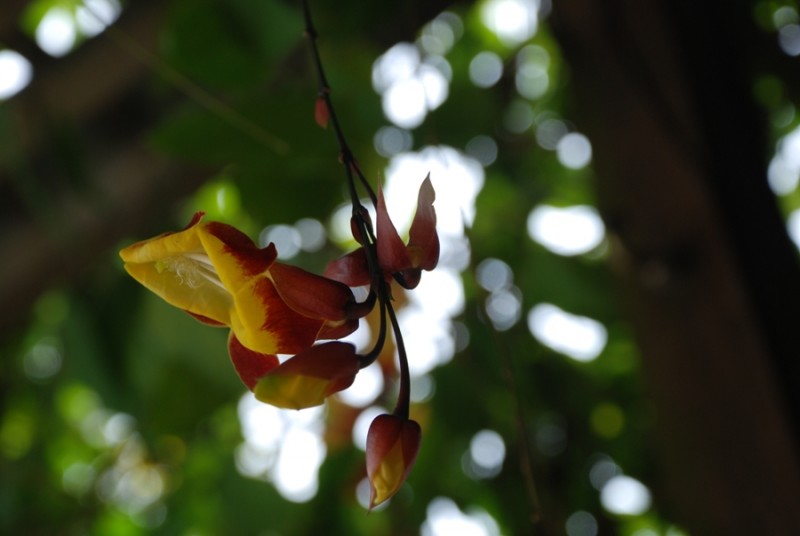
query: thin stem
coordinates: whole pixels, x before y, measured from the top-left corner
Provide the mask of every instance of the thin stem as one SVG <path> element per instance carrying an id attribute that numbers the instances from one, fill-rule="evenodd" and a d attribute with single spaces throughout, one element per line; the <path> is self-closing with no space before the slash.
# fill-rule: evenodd
<path id="1" fill-rule="evenodd" d="M 398 353 L 400 368 L 400 386 L 397 403 L 393 413 L 400 418 L 409 419 L 410 393 L 410 374 L 407 356 L 401 331 L 395 312 L 390 302 L 386 301 L 385 307 L 389 315 L 393 330 Z"/>
<path id="2" fill-rule="evenodd" d="M 338 142 L 340 150 L 340 158 L 346 172 L 349 193 L 353 209 L 352 216 L 366 255 L 372 290 L 376 295 L 381 309 L 379 335 L 373 350 L 360 358 L 361 369 L 376 361 L 385 344 L 387 329 L 387 312 L 391 322 L 400 361 L 400 392 L 394 414 L 408 419 L 410 399 L 410 375 L 407 357 L 401 331 L 393 308 L 390 301 L 390 291 L 378 261 L 375 235 L 368 219 L 368 215 L 358 196 L 354 173 L 377 210 L 377 196 L 362 172 L 349 147 L 332 103 L 330 87 L 325 74 L 317 44 L 318 33 L 313 23 L 308 0 L 302 0 L 307 35 L 311 44 L 312 54 L 319 82 L 319 98 L 323 100 L 328 113 L 328 118 Z"/>
<path id="3" fill-rule="evenodd" d="M 380 311 L 380 324 L 378 337 L 375 344 L 370 352 L 362 356 L 359 356 L 359 364 L 360 368 L 364 368 L 372 364 L 379 356 L 384 347 L 387 333 L 386 324 L 386 309 L 381 302 Z"/>
<path id="4" fill-rule="evenodd" d="M 314 62 L 320 87 L 319 92 L 319 97 L 323 99 L 327 108 L 330 122 L 332 126 L 340 148 L 341 158 L 342 162 L 345 166 L 350 186 L 350 193 L 354 205 L 360 204 L 357 197 L 353 183 L 352 172 L 351 166 L 355 160 L 348 145 L 331 100 L 330 94 L 331 89 L 328 83 L 322 63 L 317 43 L 318 34 L 313 22 L 309 5 L 307 0 L 302 1 L 306 30 L 306 34 L 311 44 L 311 49 Z"/>

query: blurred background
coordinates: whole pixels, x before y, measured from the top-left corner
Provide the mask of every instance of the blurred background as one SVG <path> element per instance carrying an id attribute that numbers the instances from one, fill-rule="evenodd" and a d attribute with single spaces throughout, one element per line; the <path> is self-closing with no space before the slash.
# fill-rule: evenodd
<path id="1" fill-rule="evenodd" d="M 226 332 L 201 325 L 146 291 L 126 275 L 116 252 L 130 243 L 183 227 L 196 210 L 242 229 L 262 245 L 275 242 L 282 260 L 320 273 L 328 261 L 353 249 L 345 184 L 334 135 L 314 124 L 316 82 L 299 3 L 280 0 L 3 0 L 0 10 L 0 533 L 12 535 L 420 534 L 424 536 L 786 534 L 798 526 L 798 357 L 800 206 L 800 124 L 795 105 L 800 94 L 800 18 L 796 1 L 710 2 L 692 8 L 617 0 L 486 0 L 471 2 L 311 2 L 338 119 L 367 177 L 384 182 L 390 212 L 402 234 L 409 227 L 420 182 L 431 173 L 442 244 L 441 264 L 413 291 L 396 296 L 411 363 L 413 416 L 423 426 L 423 448 L 407 484 L 388 505 L 368 514 L 363 445 L 370 420 L 391 407 L 396 390 L 393 352 L 360 373 L 354 386 L 315 410 L 283 411 L 258 403 L 239 382 L 226 354 Z M 352 341 L 368 349 L 375 320 L 366 319 Z"/>

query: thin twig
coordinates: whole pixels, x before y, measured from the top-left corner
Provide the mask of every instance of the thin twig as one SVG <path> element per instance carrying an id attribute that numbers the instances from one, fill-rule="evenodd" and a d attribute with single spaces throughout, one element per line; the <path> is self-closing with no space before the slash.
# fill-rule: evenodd
<path id="1" fill-rule="evenodd" d="M 319 96 L 325 103 L 331 124 L 340 148 L 340 157 L 347 170 L 350 192 L 354 206 L 359 206 L 360 202 L 356 194 L 352 176 L 354 170 L 375 206 L 377 206 L 377 199 L 373 190 L 362 173 L 349 147 L 332 103 L 331 94 L 331 89 L 328 83 L 322 63 L 317 43 L 318 34 L 313 22 L 308 0 L 302 2 L 306 28 L 306 34 L 310 42 L 315 67 L 320 86 Z"/>
<path id="2" fill-rule="evenodd" d="M 290 147 L 287 143 L 249 119 L 178 71 L 123 32 L 112 25 L 106 27 L 106 34 L 122 49 L 137 61 L 149 68 L 205 109 L 276 153 L 282 154 L 287 152 Z M 95 11 L 89 3 L 82 5 L 92 16 L 105 25 L 105 21 L 101 15 Z"/>

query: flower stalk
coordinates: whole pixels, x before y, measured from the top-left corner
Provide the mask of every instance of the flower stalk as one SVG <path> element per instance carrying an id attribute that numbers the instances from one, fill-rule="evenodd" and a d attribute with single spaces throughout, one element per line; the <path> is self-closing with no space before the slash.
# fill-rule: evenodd
<path id="1" fill-rule="evenodd" d="M 409 419 L 410 407 L 410 377 L 409 364 L 401 329 L 392 302 L 390 283 L 392 278 L 405 288 L 412 289 L 418 284 L 421 269 L 430 270 L 437 266 L 439 247 L 433 203 L 435 196 L 429 177 L 423 181 L 418 200 L 417 212 L 412 223 L 408 245 L 404 245 L 388 215 L 382 189 L 375 193 L 361 171 L 347 143 L 331 99 L 331 90 L 327 81 L 317 45 L 317 32 L 312 19 L 308 0 L 302 0 L 306 29 L 320 86 L 315 111 L 317 121 L 323 128 L 330 122 L 339 145 L 341 162 L 344 166 L 352 205 L 352 220 L 353 236 L 363 246 L 355 252 L 329 264 L 326 275 L 335 274 L 348 277 L 355 272 L 361 274 L 359 278 L 345 282 L 349 284 L 370 284 L 370 296 L 376 296 L 380 314 L 379 334 L 372 350 L 360 358 L 360 367 L 367 367 L 375 361 L 383 349 L 388 331 L 387 320 L 391 325 L 399 360 L 399 389 L 397 402 L 392 415 L 382 415 L 375 419 L 367 434 L 367 471 L 371 486 L 370 509 L 390 499 L 404 483 L 416 458 L 421 438 L 421 430 L 417 423 Z M 361 203 L 353 175 L 355 175 L 371 200 L 377 214 L 377 236 L 374 231 L 367 211 Z"/>
<path id="2" fill-rule="evenodd" d="M 434 206 L 435 193 L 429 177 L 422 182 L 407 244 L 402 240 L 388 214 L 382 189 L 372 190 L 348 145 L 335 111 L 316 42 L 317 37 L 307 0 L 303 0 L 303 11 L 320 88 L 314 108 L 316 122 L 324 128 L 330 124 L 338 142 L 340 159 L 344 167 L 352 207 L 351 230 L 359 248 L 330 262 L 321 276 L 278 261 L 278 251 L 272 242 L 262 249 L 238 229 L 221 222 L 203 221 L 204 214 L 198 211 L 186 227 L 132 244 L 119 252 L 127 272 L 149 290 L 206 325 L 229 329 L 227 349 L 233 366 L 240 379 L 259 401 L 281 408 L 302 409 L 323 404 L 329 396 L 349 387 L 360 370 L 373 364 L 385 348 L 390 326 L 399 358 L 399 396 L 393 413 L 375 418 L 367 437 L 367 471 L 372 490 L 369 509 L 390 499 L 404 484 L 419 450 L 422 428 L 410 418 L 410 381 L 409 363 L 401 329 L 392 301 L 392 282 L 406 289 L 416 288 L 422 270 L 432 270 L 438 262 L 439 247 Z M 377 306 L 379 310 L 379 330 L 373 349 L 361 355 L 352 344 L 334 340 L 347 336 L 358 328 L 359 321 Z M 376 226 L 358 194 L 364 191 L 376 211 Z M 353 293 L 354 287 L 369 287 L 368 297 L 359 303 Z M 292 356 L 281 363 L 278 353 Z"/>

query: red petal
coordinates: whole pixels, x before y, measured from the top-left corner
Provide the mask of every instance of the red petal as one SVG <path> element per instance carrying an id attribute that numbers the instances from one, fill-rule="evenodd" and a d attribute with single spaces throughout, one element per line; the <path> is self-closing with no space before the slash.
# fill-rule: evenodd
<path id="1" fill-rule="evenodd" d="M 411 290 L 417 287 L 421 279 L 421 269 L 417 268 L 413 268 L 394 274 L 395 279 L 403 288 Z"/>
<path id="2" fill-rule="evenodd" d="M 385 272 L 390 273 L 398 272 L 406 269 L 411 268 L 411 261 L 406 247 L 399 235 L 395 227 L 388 214 L 382 189 L 379 185 L 378 192 L 378 202 L 376 210 L 377 222 L 377 252 L 380 266 Z"/>
<path id="3" fill-rule="evenodd" d="M 315 120 L 318 125 L 323 128 L 326 128 L 329 120 L 329 110 L 326 102 L 323 96 L 321 95 L 317 97 L 315 105 Z"/>
<path id="4" fill-rule="evenodd" d="M 350 383 L 360 368 L 358 357 L 355 350 L 355 346 L 349 343 L 334 341 L 313 346 L 291 358 L 274 370 L 271 374 L 280 375 L 302 375 L 326 379 L 349 378 Z"/>
<path id="5" fill-rule="evenodd" d="M 329 320 L 343 320 L 347 318 L 347 311 L 348 305 L 356 301 L 348 285 L 306 271 L 296 267 L 275 262 L 270 269 L 270 273 L 278 293 L 288 306 L 304 316 Z"/>
<path id="6" fill-rule="evenodd" d="M 417 210 L 410 229 L 409 249 L 413 257 L 413 266 L 428 270 L 432 270 L 437 265 L 439 256 L 439 241 L 436 229 L 436 214 L 433 205 L 435 194 L 429 174 L 421 185 L 419 189 Z"/>
<path id="7" fill-rule="evenodd" d="M 318 336 L 318 339 L 339 339 L 353 333 L 359 326 L 359 319 L 354 318 L 337 325 L 324 324 Z"/>
<path id="8" fill-rule="evenodd" d="M 279 362 L 277 356 L 255 352 L 243 346 L 231 331 L 228 341 L 228 348 L 230 357 L 235 369 L 243 383 L 252 391 L 260 378 L 278 366 Z"/>
<path id="9" fill-rule="evenodd" d="M 324 272 L 324 277 L 338 281 L 352 287 L 364 286 L 370 284 L 370 277 L 367 259 L 364 248 L 359 248 L 350 253 L 328 263 Z"/>

